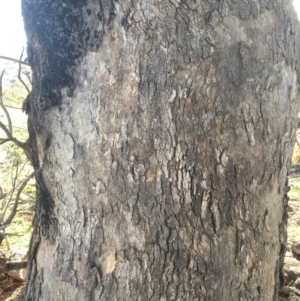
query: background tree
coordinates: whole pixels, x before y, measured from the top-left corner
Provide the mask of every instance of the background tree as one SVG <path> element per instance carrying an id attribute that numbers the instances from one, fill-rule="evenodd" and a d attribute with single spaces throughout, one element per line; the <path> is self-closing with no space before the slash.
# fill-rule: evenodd
<path id="1" fill-rule="evenodd" d="M 30 210 L 34 204 L 34 183 L 29 182 L 34 176 L 30 160 L 31 156 L 29 147 L 25 141 L 28 134 L 26 127 L 22 128 L 22 121 L 26 123 L 26 117 L 21 111 L 21 107 L 18 115 L 17 108 L 7 107 L 7 99 L 4 94 L 2 88 L 5 84 L 4 77 L 6 69 L 0 73 L 0 186 L 0 243 L 1 247 L 0 256 L 0 271 L 1 285 L 0 289 L 1 293 L 0 299 L 5 300 L 18 288 L 24 285 L 25 281 L 25 269 L 27 266 L 26 255 L 28 247 L 31 230 L 32 217 L 27 216 L 31 214 Z M 18 101 L 15 96 L 11 99 L 16 106 Z M 19 79 L 22 68 L 20 62 L 19 67 Z M 14 95 L 18 95 L 22 90 L 21 89 Z M 18 116 L 22 120 L 16 120 L 16 116 Z M 27 247 L 24 254 L 24 247 Z M 16 90 L 14 85 L 12 89 Z"/>
<path id="2" fill-rule="evenodd" d="M 23 0 L 23 12 L 28 41 L 28 60 L 33 72 L 33 89 L 23 106 L 29 114 L 30 139 L 38 189 L 36 215 L 30 251 L 30 260 L 25 300 L 277 300 L 279 281 L 286 241 L 286 182 L 298 113 L 299 27 L 290 1 L 277 0 L 219 1 L 143 1 L 115 0 L 58 1 Z"/>
<path id="3" fill-rule="evenodd" d="M 31 157 L 30 149 L 26 140 L 28 140 L 28 134 L 26 128 L 15 126 L 10 115 L 21 116 L 16 114 L 16 108 L 8 108 L 4 99 L 7 101 L 5 98 L 2 87 L 5 70 L 2 70 L 0 77 L 0 109 L 1 113 L 0 128 L 0 135 L 1 157 L 0 176 L 1 183 L 0 190 L 0 199 L 1 203 L 0 210 L 0 245 L 5 235 L 4 229 L 9 226 L 16 215 L 21 195 L 28 186 L 28 182 L 35 176 L 30 165 Z M 12 100 L 16 106 L 18 102 L 18 99 L 14 98 Z M 19 78 L 21 82 L 20 74 L 22 70 L 20 63 L 19 68 Z"/>
<path id="4" fill-rule="evenodd" d="M 23 56 L 24 48 L 23 49 L 19 60 L 13 58 L 0 55 L 0 59 L 6 61 L 5 68 L 5 75 L 2 79 L 3 97 L 3 103 L 7 106 L 18 106 L 23 103 L 24 100 L 30 91 L 31 89 L 31 72 L 30 68 L 26 62 L 26 61 L 22 60 Z M 16 68 L 16 63 L 18 63 L 18 68 Z"/>

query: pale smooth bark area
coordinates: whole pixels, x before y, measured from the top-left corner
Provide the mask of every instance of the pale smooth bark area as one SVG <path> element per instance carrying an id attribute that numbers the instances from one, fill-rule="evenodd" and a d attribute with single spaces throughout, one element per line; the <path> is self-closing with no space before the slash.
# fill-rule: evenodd
<path id="1" fill-rule="evenodd" d="M 38 201 L 30 252 L 30 261 L 25 300 L 111 300 L 169 301 L 173 300 L 224 301 L 277 300 L 280 275 L 286 240 L 286 181 L 297 121 L 299 89 L 299 26 L 290 1 L 277 0 L 217 1 L 114 0 L 58 1 L 23 0 L 23 13 L 29 44 L 29 61 L 33 70 L 33 90 L 24 106 L 29 114 L 29 127 L 38 187 Z"/>

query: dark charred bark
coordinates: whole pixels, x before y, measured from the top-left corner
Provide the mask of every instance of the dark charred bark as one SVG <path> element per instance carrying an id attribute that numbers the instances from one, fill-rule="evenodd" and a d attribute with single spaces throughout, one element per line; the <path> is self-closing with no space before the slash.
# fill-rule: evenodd
<path id="1" fill-rule="evenodd" d="M 286 181 L 297 121 L 299 79 L 299 27 L 290 1 L 172 1 L 121 1 L 105 0 L 95 1 L 23 0 L 23 13 L 28 39 L 29 62 L 33 70 L 33 89 L 25 105 L 29 118 L 30 140 L 37 180 L 38 197 L 29 262 L 28 280 L 24 300 L 207 300 L 277 300 L 278 290 L 286 239 Z"/>

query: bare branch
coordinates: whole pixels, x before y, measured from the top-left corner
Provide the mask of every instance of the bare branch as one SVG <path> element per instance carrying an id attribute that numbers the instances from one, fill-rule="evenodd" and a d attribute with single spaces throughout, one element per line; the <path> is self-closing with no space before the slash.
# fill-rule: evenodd
<path id="1" fill-rule="evenodd" d="M 24 131 L 28 131 L 28 129 L 23 127 L 13 126 L 11 126 L 15 129 L 19 129 Z M 7 126 L 5 123 L 4 125 L 7 127 Z"/>
<path id="2" fill-rule="evenodd" d="M 30 179 L 33 178 L 34 174 L 34 172 L 32 172 L 23 182 L 20 186 L 17 192 L 14 205 L 8 218 L 4 221 L 2 225 L 5 225 L 10 224 L 14 217 L 17 211 L 17 208 L 20 196 L 23 190 L 26 186 Z"/>
<path id="3" fill-rule="evenodd" d="M 0 77 L 1 83 L 1 87 L 0 85 L 1 88 L 2 89 L 2 81 L 5 70 L 4 68 L 3 70 Z M 1 92 L 3 91 L 1 89 Z"/>
<path id="4" fill-rule="evenodd" d="M 0 105 L 4 112 L 6 116 L 8 124 L 8 127 L 11 134 L 13 134 L 13 129 L 12 122 L 10 116 L 10 115 L 7 110 L 4 104 L 3 103 L 2 101 L 0 104 Z"/>
<path id="5" fill-rule="evenodd" d="M 30 66 L 27 62 L 18 60 L 16 59 L 4 56 L 1 56 L 0 54 L 0 59 L 3 59 L 12 61 L 23 64 L 24 65 Z"/>
<path id="6" fill-rule="evenodd" d="M 19 63 L 19 68 L 18 77 L 21 82 L 26 89 L 29 94 L 30 92 L 30 91 L 25 82 L 22 80 L 21 75 L 21 67 L 22 69 L 21 63 L 22 61 L 21 60 L 23 56 L 24 48 L 25 47 L 23 47 L 20 58 Z"/>
<path id="7" fill-rule="evenodd" d="M 24 192 L 23 191 L 23 195 L 25 195 L 33 200 L 29 200 L 27 199 L 28 200 L 21 199 L 23 203 L 32 203 L 32 201 L 36 199 L 36 197 Z M 30 183 L 29 185 L 31 185 Z"/>
<path id="8" fill-rule="evenodd" d="M 4 68 L 3 70 L 0 77 L 0 103 L 2 103 L 3 102 L 2 97 L 2 81 L 5 70 Z"/>
<path id="9" fill-rule="evenodd" d="M 7 138 L 8 139 L 0 138 L 0 145 L 5 144 L 7 142 L 11 141 L 11 139 Z"/>
<path id="10" fill-rule="evenodd" d="M 15 171 L 15 175 L 13 178 L 13 164 L 12 167 L 12 190 L 10 194 L 10 198 L 9 199 L 5 205 L 5 207 L 2 214 L 0 221 L 0 224 L 3 225 L 2 222 L 3 220 L 8 207 L 12 199 L 16 186 L 16 182 L 18 175 L 18 165 L 17 163 L 16 173 Z"/>
<path id="11" fill-rule="evenodd" d="M 22 73 L 26 76 L 30 84 L 32 85 L 32 81 L 30 76 L 30 72 L 26 71 L 26 72 L 23 71 Z"/>
<path id="12" fill-rule="evenodd" d="M 23 269 L 27 267 L 27 261 L 16 262 L 12 261 L 8 261 L 5 257 L 5 255 L 1 254 L 0 272 L 0 274 L 6 273 L 8 271 L 12 270 L 16 270 Z M 0 233 L 2 241 L 4 238 L 7 234 L 3 233 L 2 233 Z"/>
<path id="13" fill-rule="evenodd" d="M 18 177 L 19 175 L 20 177 L 20 175 L 24 169 L 28 162 L 26 159 L 19 171 Z"/>
<path id="14" fill-rule="evenodd" d="M 6 230 L 4 229 L 10 226 L 10 224 L 6 224 L 8 225 L 0 226 L 0 231 Z"/>
<path id="15" fill-rule="evenodd" d="M 2 138 L 0 138 L 0 145 L 5 143 L 9 141 L 11 141 L 14 143 L 24 151 L 28 159 L 31 161 L 31 154 L 29 146 L 27 142 L 24 142 L 26 143 L 20 141 L 14 137 L 12 135 L 4 124 L 0 121 L 0 127 L 5 133 L 6 134 L 8 139 Z"/>
<path id="16" fill-rule="evenodd" d="M 8 138 L 13 139 L 13 137 L 11 133 L 4 124 L 0 121 L 0 128 L 4 131 Z"/>
<path id="17" fill-rule="evenodd" d="M 0 232 L 0 237 L 1 235 L 6 236 L 23 236 L 23 234 L 9 233 L 4 232 Z"/>
<path id="18" fill-rule="evenodd" d="M 12 105 L 6 105 L 7 108 L 11 108 L 21 110 L 23 109 L 20 107 L 10 106 Z"/>
<path id="19" fill-rule="evenodd" d="M 11 134 L 13 134 L 12 122 L 9 114 L 3 102 L 2 95 L 3 95 L 2 92 L 3 92 L 2 89 L 2 81 L 5 70 L 6 69 L 4 69 L 1 74 L 0 79 L 0 105 L 4 112 L 5 113 L 8 124 L 8 127 Z"/>
<path id="20" fill-rule="evenodd" d="M 16 270 L 23 269 L 27 267 L 27 261 L 22 261 L 24 262 L 7 262 L 6 265 L 6 269 L 9 270 Z"/>
<path id="21" fill-rule="evenodd" d="M 0 200 L 4 199 L 7 195 L 7 193 L 0 195 Z M 1 231 L 1 226 L 0 229 Z"/>

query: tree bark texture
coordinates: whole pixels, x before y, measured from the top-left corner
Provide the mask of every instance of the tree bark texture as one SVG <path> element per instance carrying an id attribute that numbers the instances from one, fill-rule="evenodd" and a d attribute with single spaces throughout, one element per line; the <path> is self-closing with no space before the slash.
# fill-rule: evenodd
<path id="1" fill-rule="evenodd" d="M 24 300 L 92 300 L 115 301 L 136 300 L 169 301 L 173 300 L 224 301 L 277 300 L 280 276 L 286 240 L 287 175 L 297 122 L 299 87 L 299 25 L 290 0 L 213 0 L 209 1 L 191 0 L 98 0 L 23 0 L 22 7 L 28 42 L 28 59 L 33 71 L 33 89 L 23 106 L 29 114 L 30 141 L 37 181 L 38 197 L 29 257 L 28 280 Z"/>

